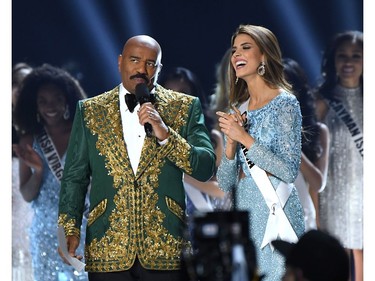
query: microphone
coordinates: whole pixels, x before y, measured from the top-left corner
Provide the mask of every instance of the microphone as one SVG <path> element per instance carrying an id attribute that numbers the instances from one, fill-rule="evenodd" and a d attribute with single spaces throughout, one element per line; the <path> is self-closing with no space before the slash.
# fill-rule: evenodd
<path id="1" fill-rule="evenodd" d="M 135 96 L 140 105 L 147 102 L 153 102 L 153 100 L 151 96 L 150 95 L 149 89 L 148 89 L 146 84 L 142 83 L 138 84 L 137 83 L 135 90 Z M 144 128 L 146 133 L 147 138 L 152 136 L 152 125 L 148 122 L 144 124 Z"/>

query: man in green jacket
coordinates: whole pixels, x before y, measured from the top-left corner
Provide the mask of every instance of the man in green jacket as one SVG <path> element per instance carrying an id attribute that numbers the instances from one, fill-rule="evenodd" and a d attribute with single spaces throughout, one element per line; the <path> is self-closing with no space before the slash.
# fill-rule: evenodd
<path id="1" fill-rule="evenodd" d="M 89 192 L 90 204 L 84 257 L 90 281 L 109 280 L 183 280 L 181 264 L 181 251 L 190 243 L 183 234 L 186 227 L 185 212 L 185 194 L 182 178 L 183 173 L 189 174 L 200 181 L 207 181 L 212 177 L 215 166 L 215 155 L 204 121 L 201 104 L 198 98 L 166 89 L 157 84 L 157 78 L 162 66 L 161 62 L 162 52 L 159 43 L 147 35 L 138 35 L 131 38 L 125 43 L 122 54 L 118 58 L 118 66 L 122 83 L 113 89 L 100 95 L 78 102 L 76 113 L 69 144 L 61 187 L 58 224 L 64 227 L 68 249 L 71 256 L 75 256 L 79 241 L 81 221 L 84 214 L 85 196 Z M 142 83 L 146 85 L 145 99 L 141 100 L 137 92 L 139 104 L 133 109 L 131 105 L 127 105 L 127 100 L 136 95 L 136 86 Z M 151 126 L 152 135 L 145 133 L 145 126 Z"/>

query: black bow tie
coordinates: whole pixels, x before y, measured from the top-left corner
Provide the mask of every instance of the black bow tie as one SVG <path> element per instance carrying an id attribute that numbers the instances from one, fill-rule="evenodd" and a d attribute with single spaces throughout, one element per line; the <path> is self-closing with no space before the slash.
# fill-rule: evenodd
<path id="1" fill-rule="evenodd" d="M 133 94 L 126 94 L 125 97 L 125 101 L 130 112 L 132 113 L 134 110 L 134 109 L 138 103 L 138 102 L 135 95 Z"/>

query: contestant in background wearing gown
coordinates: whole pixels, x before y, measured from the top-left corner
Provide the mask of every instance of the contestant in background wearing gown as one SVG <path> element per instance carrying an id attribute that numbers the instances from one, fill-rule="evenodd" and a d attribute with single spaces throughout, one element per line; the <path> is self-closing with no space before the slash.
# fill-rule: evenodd
<path id="1" fill-rule="evenodd" d="M 328 125 L 331 139 L 327 185 L 325 189 L 320 195 L 320 217 L 321 227 L 339 239 L 343 246 L 353 254 L 354 262 L 354 273 L 356 281 L 363 281 L 363 33 L 359 31 L 347 31 L 335 35 L 323 54 L 321 70 L 322 74 L 322 82 L 316 89 L 318 118 Z"/>
<path id="2" fill-rule="evenodd" d="M 34 213 L 29 232 L 30 238 L 30 250 L 35 281 L 87 280 L 87 272 L 76 272 L 73 267 L 66 265 L 57 253 L 58 243 L 57 230 L 58 207 L 60 188 L 60 180 L 62 176 L 68 142 L 70 135 L 75 108 L 78 100 L 83 99 L 86 95 L 76 79 L 63 69 L 46 64 L 35 68 L 24 80 L 15 110 L 15 120 L 21 134 L 19 144 L 13 147 L 20 160 L 20 189 L 24 200 L 31 203 Z M 83 247 L 77 252 L 83 256 Z M 81 237 L 82 241 L 85 237 L 83 231 Z M 84 216 L 83 225 L 87 222 Z"/>
<path id="3" fill-rule="evenodd" d="M 310 90 L 306 74 L 298 62 L 290 58 L 283 58 L 284 73 L 286 80 L 293 86 L 293 92 L 296 96 L 300 104 L 302 116 L 302 125 L 303 129 L 302 136 L 302 153 L 300 170 L 295 183 L 302 204 L 304 208 L 306 232 L 312 229 L 317 229 L 319 226 L 319 204 L 318 200 L 319 192 L 323 191 L 326 184 L 328 168 L 329 140 L 329 132 L 327 127 L 323 122 L 317 122 L 315 110 L 315 100 Z"/>
<path id="4" fill-rule="evenodd" d="M 12 281 L 32 281 L 32 273 L 31 258 L 29 248 L 29 240 L 28 229 L 30 225 L 32 217 L 32 210 L 30 204 L 23 199 L 20 192 L 19 177 L 19 160 L 16 154 L 12 151 Z M 14 110 L 19 96 L 19 90 L 22 84 L 23 79 L 32 71 L 32 67 L 25 63 L 21 62 L 14 65 L 12 69 L 12 114 L 14 114 Z M 19 133 L 14 122 L 14 118 L 12 118 L 12 144 L 17 144 L 19 140 Z"/>

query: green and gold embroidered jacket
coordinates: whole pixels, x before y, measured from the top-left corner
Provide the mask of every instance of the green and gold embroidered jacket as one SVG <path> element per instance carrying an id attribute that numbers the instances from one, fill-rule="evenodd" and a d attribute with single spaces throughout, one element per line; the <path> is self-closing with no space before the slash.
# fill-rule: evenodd
<path id="1" fill-rule="evenodd" d="M 165 89 L 157 84 L 155 93 L 156 99 L 155 106 L 170 131 L 170 136 L 166 145 L 160 146 L 155 137 L 145 139 L 136 177 L 133 173 L 124 140 L 119 107 L 119 86 L 100 95 L 78 102 L 67 154 L 61 186 L 58 224 L 64 227 L 66 235 L 79 235 L 86 193 L 89 185 L 90 204 L 86 234 L 85 255 L 86 271 L 99 272 L 128 270 L 137 256 L 143 267 L 148 269 L 173 270 L 180 268 L 180 253 L 187 242 L 183 235 L 185 224 L 185 196 L 182 178 L 184 172 L 201 181 L 208 181 L 214 173 L 215 154 L 206 128 L 200 102 L 197 98 Z"/>

